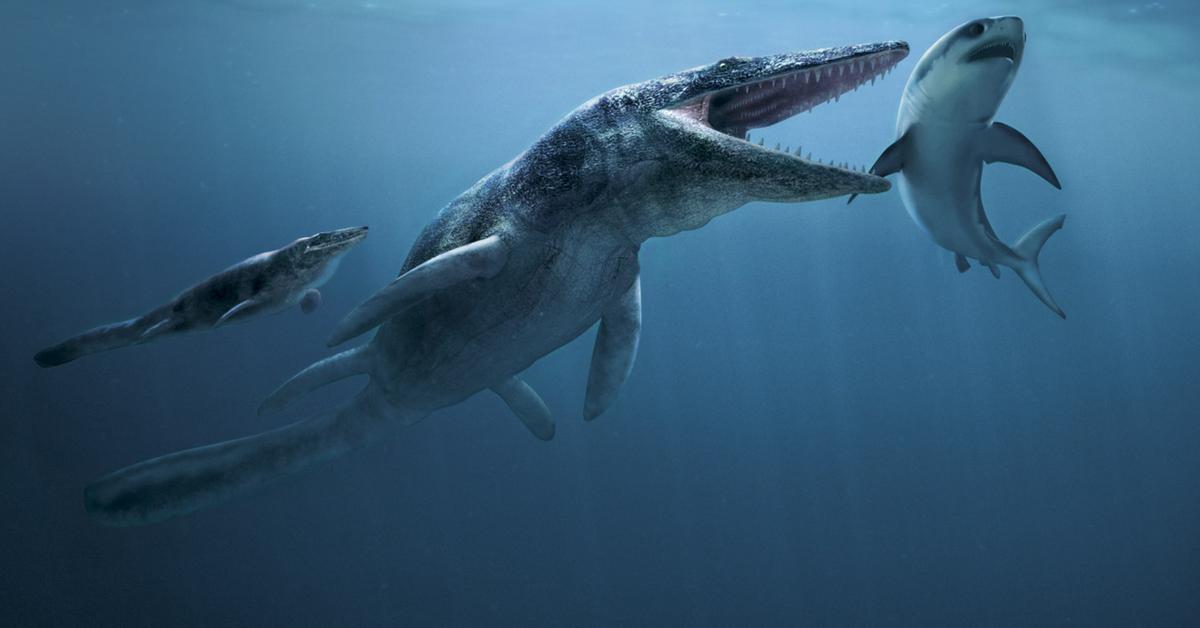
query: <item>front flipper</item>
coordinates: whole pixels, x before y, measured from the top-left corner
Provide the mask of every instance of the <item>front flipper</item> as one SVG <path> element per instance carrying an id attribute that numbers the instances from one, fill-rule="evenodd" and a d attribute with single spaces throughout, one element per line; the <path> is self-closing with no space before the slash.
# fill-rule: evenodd
<path id="1" fill-rule="evenodd" d="M 594 347 L 588 381 L 584 413 L 585 420 L 592 420 L 605 411 L 615 399 L 621 387 L 631 372 L 638 346 L 641 322 L 640 276 L 622 297 L 603 314 Z"/>
<path id="2" fill-rule="evenodd" d="M 249 299 L 239 303 L 223 314 L 213 327 L 217 328 L 231 323 L 244 321 L 262 312 L 266 309 L 266 302 L 255 299 Z"/>
<path id="3" fill-rule="evenodd" d="M 303 313 L 307 314 L 316 310 L 320 305 L 322 301 L 322 296 L 318 289 L 313 288 L 304 292 L 300 300 L 300 307 Z"/>
<path id="4" fill-rule="evenodd" d="M 554 436 L 556 431 L 555 424 L 548 408 L 537 392 L 520 378 L 514 376 L 491 389 L 503 399 L 510 409 L 523 423 L 532 434 L 543 441 L 551 440 Z"/>
<path id="5" fill-rule="evenodd" d="M 885 177 L 901 171 L 903 167 L 903 158 L 908 136 L 907 132 L 886 148 L 870 169 L 869 172 L 881 177 Z M 850 204 L 859 194 L 852 194 L 846 204 Z"/>
<path id="6" fill-rule="evenodd" d="M 335 346 L 359 335 L 381 324 L 410 306 L 438 291 L 467 280 L 492 277 L 499 273 L 507 261 L 509 250 L 499 236 L 495 235 L 448 251 L 432 258 L 406 272 L 357 307 L 337 324 L 327 346 Z"/>
<path id="7" fill-rule="evenodd" d="M 958 272 L 963 273 L 967 272 L 970 268 L 970 264 L 966 257 L 961 254 L 955 253 L 955 262 Z"/>
<path id="8" fill-rule="evenodd" d="M 155 323 L 139 335 L 136 341 L 139 344 L 148 342 L 153 340 L 160 336 L 170 332 L 174 329 L 174 322 L 169 316 Z"/>
<path id="9" fill-rule="evenodd" d="M 995 122 L 983 134 L 981 145 L 982 157 L 986 163 L 1003 162 L 1024 167 L 1038 175 L 1056 188 L 1061 189 L 1062 187 L 1057 177 L 1046 159 L 1035 145 L 1016 129 L 999 122 Z"/>

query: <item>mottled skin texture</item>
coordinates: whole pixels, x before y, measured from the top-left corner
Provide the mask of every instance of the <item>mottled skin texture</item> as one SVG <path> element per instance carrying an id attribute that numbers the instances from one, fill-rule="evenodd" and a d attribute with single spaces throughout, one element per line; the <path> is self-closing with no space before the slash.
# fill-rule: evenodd
<path id="1" fill-rule="evenodd" d="M 879 193 L 890 188 L 883 178 L 752 145 L 741 138 L 746 129 L 773 123 L 793 113 L 764 114 L 732 94 L 738 87 L 789 75 L 797 86 L 802 72 L 836 63 L 857 63 L 838 72 L 861 72 L 861 84 L 906 56 L 907 45 L 891 42 L 757 58 L 735 58 L 607 92 L 576 109 L 514 160 L 490 174 L 447 206 L 421 233 L 403 265 L 402 274 L 439 255 L 495 235 L 508 255 L 501 269 L 491 277 L 465 280 L 392 314 L 367 344 L 319 363 L 280 388 L 288 399 L 305 390 L 359 372 L 370 376 L 365 388 L 346 406 L 268 433 L 157 458 L 119 471 L 95 482 L 87 491 L 87 508 L 105 523 L 123 525 L 143 524 L 188 512 L 360 446 L 380 434 L 384 426 L 410 424 L 485 389 L 497 387 L 603 319 L 617 328 L 609 339 L 636 343 L 636 326 L 630 325 L 631 294 L 639 273 L 638 252 L 644 240 L 696 228 L 752 200 L 799 202 L 855 193 Z M 825 85 L 840 94 L 855 86 L 827 77 Z"/>
<path id="2" fill-rule="evenodd" d="M 165 335 L 210 329 L 219 324 L 243 322 L 253 317 L 277 312 L 297 304 L 310 292 L 328 280 L 335 271 L 342 255 L 364 238 L 367 232 L 366 226 L 316 234 L 301 238 L 282 248 L 253 256 L 226 269 L 185 290 L 165 304 L 136 318 L 95 328 L 39 352 L 34 360 L 43 367 L 56 366 L 90 354 L 155 340 Z M 243 303 L 248 304 L 221 322 L 222 318 Z"/>

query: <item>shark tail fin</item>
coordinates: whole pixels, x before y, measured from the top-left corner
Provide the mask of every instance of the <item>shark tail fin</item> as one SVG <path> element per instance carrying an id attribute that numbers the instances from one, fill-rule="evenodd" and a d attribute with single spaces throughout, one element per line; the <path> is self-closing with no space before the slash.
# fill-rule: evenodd
<path id="1" fill-rule="evenodd" d="M 1066 315 L 1056 303 L 1043 282 L 1040 272 L 1038 260 L 1040 252 L 1051 235 L 1063 227 L 1065 219 L 1065 214 L 1047 220 L 1037 225 L 1021 238 L 1013 249 L 1019 259 L 1011 266 L 1014 270 L 1039 299 L 1060 317 L 1065 319 Z"/>
<path id="2" fill-rule="evenodd" d="M 147 327 L 143 319 L 137 318 L 97 327 L 69 338 L 59 343 L 44 349 L 35 354 L 34 359 L 39 366 L 47 368 L 61 365 L 91 354 L 124 347 L 139 343 Z"/>

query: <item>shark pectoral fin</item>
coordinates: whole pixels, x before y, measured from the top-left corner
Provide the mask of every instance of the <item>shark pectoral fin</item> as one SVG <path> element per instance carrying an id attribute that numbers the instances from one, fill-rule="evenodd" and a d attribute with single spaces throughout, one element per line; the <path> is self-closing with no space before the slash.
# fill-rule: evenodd
<path id="1" fill-rule="evenodd" d="M 322 301 L 322 296 L 318 289 L 313 288 L 304 292 L 300 300 L 300 307 L 303 313 L 307 314 L 316 310 L 320 305 Z"/>
<path id="2" fill-rule="evenodd" d="M 903 167 L 903 157 L 908 136 L 908 131 L 884 150 L 868 172 L 881 177 L 885 177 L 901 171 Z M 846 203 L 849 204 L 859 195 L 857 194 L 852 194 Z"/>
<path id="3" fill-rule="evenodd" d="M 602 316 L 593 351 L 585 399 L 584 418 L 590 421 L 605 411 L 616 398 L 620 388 L 629 376 L 634 363 L 639 341 L 641 322 L 640 276 L 634 282 L 627 292 Z"/>
<path id="4" fill-rule="evenodd" d="M 999 122 L 994 122 L 988 130 L 984 132 L 981 147 L 983 159 L 986 163 L 1002 162 L 1024 167 L 1036 174 L 1058 189 L 1062 188 L 1061 184 L 1047 160 L 1035 145 L 1016 129 Z"/>
<path id="5" fill-rule="evenodd" d="M 337 324 L 328 342 L 328 346 L 334 346 L 368 331 L 421 300 L 440 290 L 467 280 L 493 277 L 503 268 L 508 258 L 508 247 L 497 234 L 448 251 L 432 258 L 406 272 L 357 307 Z"/>
<path id="6" fill-rule="evenodd" d="M 967 272 L 970 268 L 970 264 L 966 257 L 961 254 L 955 253 L 955 262 L 958 272 L 963 273 Z"/>
<path id="7" fill-rule="evenodd" d="M 260 416 L 279 411 L 297 399 L 320 387 L 352 376 L 369 373 L 371 369 L 371 358 L 367 346 L 358 346 L 312 364 L 289 379 L 281 385 L 258 407 L 257 412 Z"/>
<path id="8" fill-rule="evenodd" d="M 222 315 L 214 325 L 214 329 L 228 324 L 236 322 L 243 321 L 261 312 L 264 308 L 264 302 L 256 299 L 248 299 L 237 304 Z"/>
<path id="9" fill-rule="evenodd" d="M 556 431 L 555 424 L 548 408 L 537 392 L 520 378 L 514 376 L 491 389 L 503 399 L 510 409 L 523 423 L 532 434 L 543 441 L 551 440 L 554 436 Z"/>

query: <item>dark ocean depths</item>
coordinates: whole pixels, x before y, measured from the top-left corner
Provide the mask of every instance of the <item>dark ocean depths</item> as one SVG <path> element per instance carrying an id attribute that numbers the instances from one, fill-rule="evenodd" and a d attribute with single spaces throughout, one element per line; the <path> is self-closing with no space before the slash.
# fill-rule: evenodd
<path id="1" fill-rule="evenodd" d="M 0 295 L 0 497 L 0 625 L 9 626 L 1200 626 L 1200 210 L 1195 191 L 1200 10 L 1185 2 L 697 2 L 509 3 L 486 0 L 348 2 L 273 0 L 77 2 L 8 1 L 0 5 Z M 1007 269 L 999 282 L 978 268 L 964 275 L 909 219 L 897 194 L 796 205 L 751 204 L 698 230 L 643 246 L 644 326 L 639 361 L 616 406 L 593 424 L 580 419 L 593 331 L 544 359 L 526 373 L 559 418 L 555 441 L 535 441 L 494 395 L 481 394 L 371 448 L 228 504 L 144 528 L 98 526 L 83 512 L 82 487 L 102 474 L 148 457 L 270 429 L 353 394 L 357 381 L 331 387 L 282 417 L 258 418 L 253 409 L 281 380 L 325 354 L 326 334 L 345 312 L 393 277 L 420 228 L 450 199 L 520 151 L 575 105 L 607 89 L 738 54 L 761 54 L 885 39 L 909 40 L 914 53 L 884 82 L 765 131 L 768 143 L 802 144 L 818 156 L 869 164 L 890 141 L 901 87 L 920 54 L 945 30 L 974 17 L 1014 13 L 1025 17 L 1029 38 L 1025 63 L 999 117 L 1038 143 L 1064 182 L 1063 192 L 1010 165 L 986 169 L 983 195 L 996 231 L 1009 243 L 1038 221 L 1066 211 L 1069 220 L 1040 258 L 1045 279 L 1070 318 L 1059 321 Z M 290 311 L 250 324 L 108 353 L 47 371 L 31 361 L 35 350 L 89 326 L 138 314 L 228 264 L 321 229 L 368 224 L 372 235 L 346 259 L 313 316 Z"/>

